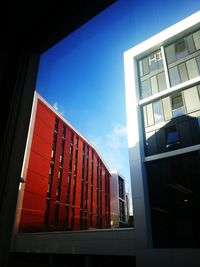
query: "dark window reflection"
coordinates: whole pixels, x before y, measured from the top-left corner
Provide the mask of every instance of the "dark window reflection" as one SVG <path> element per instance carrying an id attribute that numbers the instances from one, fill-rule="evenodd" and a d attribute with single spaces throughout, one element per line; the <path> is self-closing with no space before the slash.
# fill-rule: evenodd
<path id="1" fill-rule="evenodd" d="M 149 189 L 149 194 L 151 210 L 152 227 L 154 247 L 199 247 L 200 241 L 200 218 L 199 214 L 200 200 L 200 157 L 199 152 L 192 152 L 194 153 L 189 153 L 179 156 L 173 157 L 147 163 L 147 169 Z"/>

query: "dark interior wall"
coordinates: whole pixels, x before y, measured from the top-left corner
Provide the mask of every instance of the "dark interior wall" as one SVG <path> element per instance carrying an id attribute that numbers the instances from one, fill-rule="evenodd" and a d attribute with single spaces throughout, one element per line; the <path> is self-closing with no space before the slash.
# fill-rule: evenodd
<path id="1" fill-rule="evenodd" d="M 40 54 L 49 48 L 93 17 L 115 2 L 114 0 L 107 0 L 103 1 L 95 0 L 86 0 L 84 1 L 59 1 L 55 2 L 44 1 L 38 3 L 34 1 L 23 2 L 7 2 L 1 10 L 3 21 L 1 19 L 1 35 L 0 54 L 1 58 L 0 65 L 0 78 L 1 98 L 2 102 L 0 108 L 1 114 L 0 157 L 0 252 L 0 266 L 2 267 L 6 265 L 9 248 L 11 244 L 12 229 L 19 183 L 28 128 L 39 61 Z"/>

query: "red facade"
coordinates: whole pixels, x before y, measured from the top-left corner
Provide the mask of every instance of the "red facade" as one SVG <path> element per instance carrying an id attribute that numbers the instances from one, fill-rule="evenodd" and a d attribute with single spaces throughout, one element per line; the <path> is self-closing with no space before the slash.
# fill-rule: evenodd
<path id="1" fill-rule="evenodd" d="M 36 105 L 35 118 L 33 122 L 33 126 L 32 139 L 30 145 L 30 151 L 27 165 L 26 180 L 23 192 L 23 197 L 21 209 L 21 214 L 19 226 L 19 231 L 23 232 L 30 231 L 72 230 L 95 228 L 106 228 L 110 227 L 110 173 L 94 148 L 56 112 L 37 94 L 36 100 L 34 105 Z"/>

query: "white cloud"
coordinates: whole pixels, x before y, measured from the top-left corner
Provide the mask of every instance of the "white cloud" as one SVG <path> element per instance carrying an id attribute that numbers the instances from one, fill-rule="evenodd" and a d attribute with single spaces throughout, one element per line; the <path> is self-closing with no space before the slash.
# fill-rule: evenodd
<path id="1" fill-rule="evenodd" d="M 113 149 L 117 149 L 121 147 L 125 147 L 127 145 L 126 143 L 127 131 L 127 127 L 124 126 L 120 124 L 117 124 L 114 128 L 111 133 L 107 134 L 106 137 L 107 145 Z"/>
<path id="2" fill-rule="evenodd" d="M 59 112 L 62 116 L 64 116 L 64 112 L 65 113 L 62 106 L 59 106 L 57 100 L 53 105 L 54 109 Z"/>
<path id="3" fill-rule="evenodd" d="M 55 102 L 53 105 L 53 106 L 58 112 L 58 102 Z"/>

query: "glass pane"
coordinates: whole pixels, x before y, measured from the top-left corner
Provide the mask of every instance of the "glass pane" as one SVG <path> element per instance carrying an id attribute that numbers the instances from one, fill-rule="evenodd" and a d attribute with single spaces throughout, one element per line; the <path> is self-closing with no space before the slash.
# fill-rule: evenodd
<path id="1" fill-rule="evenodd" d="M 177 117 L 182 115 L 185 114 L 185 111 L 183 103 L 182 97 L 181 95 L 177 95 L 177 96 L 172 97 L 172 113 L 173 117 Z"/>
<path id="2" fill-rule="evenodd" d="M 175 48 L 176 56 L 177 60 L 186 56 L 187 54 L 188 56 L 188 52 L 185 41 L 183 38 L 181 41 L 175 44 Z"/>
<path id="3" fill-rule="evenodd" d="M 189 60 L 186 62 L 188 74 L 189 75 L 189 79 L 192 79 L 198 76 L 199 74 L 197 64 L 195 58 L 194 58 L 190 60 Z"/>
<path id="4" fill-rule="evenodd" d="M 164 116 L 165 120 L 170 120 L 172 118 L 172 114 L 171 107 L 170 97 L 167 97 L 162 99 L 163 106 Z"/>
<path id="5" fill-rule="evenodd" d="M 142 61 L 139 61 L 139 70 L 140 76 L 143 76 L 143 68 Z"/>
<path id="6" fill-rule="evenodd" d="M 186 37 L 187 43 L 187 45 L 189 53 L 193 53 L 195 51 L 195 47 L 193 39 L 193 35 L 188 35 L 190 36 Z"/>
<path id="7" fill-rule="evenodd" d="M 154 77 L 151 77 L 151 82 L 152 94 L 156 94 L 158 91 L 157 77 L 156 76 L 152 76 Z"/>
<path id="8" fill-rule="evenodd" d="M 180 83 L 180 79 L 179 74 L 177 67 L 174 67 L 169 69 L 169 74 L 170 78 L 171 86 L 174 86 Z"/>
<path id="9" fill-rule="evenodd" d="M 146 110 L 146 106 L 144 106 L 143 108 L 143 112 L 144 124 L 146 128 L 148 126 L 147 117 Z"/>
<path id="10" fill-rule="evenodd" d="M 148 59 L 149 59 L 149 62 L 150 72 L 156 70 L 157 68 L 157 64 L 156 53 L 152 54 L 151 54 Z"/>
<path id="11" fill-rule="evenodd" d="M 143 61 L 143 75 L 145 75 L 149 73 L 149 63 L 148 58 L 144 58 L 146 59 L 143 59 L 142 63 Z"/>
<path id="12" fill-rule="evenodd" d="M 145 97 L 151 96 L 151 88 L 150 79 L 148 79 L 146 80 L 141 82 L 141 97 L 143 98 L 147 98 Z"/>
<path id="13" fill-rule="evenodd" d="M 179 75 L 180 73 L 180 78 L 181 82 L 184 82 L 188 80 L 188 73 L 187 72 L 185 63 L 181 63 L 183 64 L 178 65 Z"/>
<path id="14" fill-rule="evenodd" d="M 200 101 L 199 96 L 197 91 L 197 87 L 196 86 L 183 91 L 184 96 L 186 105 L 187 112 L 190 112 L 200 109 Z"/>
<path id="15" fill-rule="evenodd" d="M 169 132 L 167 138 L 167 143 L 170 144 L 168 143 L 173 143 L 178 141 L 178 134 L 175 130 L 174 132 Z"/>
<path id="16" fill-rule="evenodd" d="M 148 104 L 146 107 L 147 114 L 147 118 L 148 124 L 149 126 L 154 124 L 154 122 L 153 109 L 152 104 Z"/>
<path id="17" fill-rule="evenodd" d="M 160 100 L 153 103 L 153 107 L 154 113 L 155 123 L 158 123 L 163 121 L 163 111 L 161 101 Z"/>
<path id="18" fill-rule="evenodd" d="M 172 63 L 176 61 L 176 57 L 175 52 L 174 44 L 171 45 L 165 48 L 166 57 L 167 61 L 168 64 Z"/>
<path id="19" fill-rule="evenodd" d="M 196 49 L 196 50 L 200 49 L 200 30 L 198 31 L 193 34 L 194 41 Z"/>
<path id="20" fill-rule="evenodd" d="M 161 74 L 160 72 L 157 76 L 158 80 L 158 83 L 159 91 L 165 90 L 167 88 L 165 74 L 163 71 Z"/>
<path id="21" fill-rule="evenodd" d="M 167 148 L 174 144 L 177 144 L 179 141 L 179 137 L 176 125 L 172 125 L 170 126 L 165 128 L 166 140 L 166 146 Z"/>
<path id="22" fill-rule="evenodd" d="M 199 72 L 200 74 L 200 56 L 198 56 L 197 58 L 196 56 L 196 60 Z"/>

